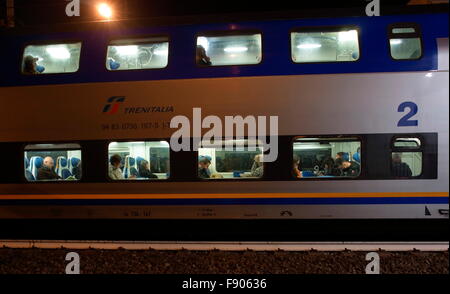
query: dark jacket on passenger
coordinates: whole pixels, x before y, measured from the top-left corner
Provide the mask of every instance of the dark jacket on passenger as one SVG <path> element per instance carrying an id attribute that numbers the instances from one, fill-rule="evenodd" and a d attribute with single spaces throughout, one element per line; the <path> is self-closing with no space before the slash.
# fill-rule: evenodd
<path id="1" fill-rule="evenodd" d="M 58 176 L 54 170 L 49 168 L 45 166 L 42 167 L 38 169 L 37 180 L 49 180 L 60 179 L 62 178 Z"/>
<path id="2" fill-rule="evenodd" d="M 141 169 L 139 173 L 139 176 L 145 178 L 152 178 L 156 179 L 159 178 L 148 169 Z"/>
<path id="3" fill-rule="evenodd" d="M 198 176 L 201 178 L 210 178 L 210 176 L 207 170 L 208 169 L 203 168 L 199 168 L 198 171 Z"/>
<path id="4" fill-rule="evenodd" d="M 358 176 L 359 174 L 360 169 L 360 165 L 354 161 L 352 161 L 350 166 L 348 168 L 342 169 L 343 176 Z"/>
<path id="5" fill-rule="evenodd" d="M 399 162 L 401 163 L 392 163 L 392 175 L 395 177 L 410 177 L 412 176 L 412 172 L 408 164 L 403 162 Z"/>

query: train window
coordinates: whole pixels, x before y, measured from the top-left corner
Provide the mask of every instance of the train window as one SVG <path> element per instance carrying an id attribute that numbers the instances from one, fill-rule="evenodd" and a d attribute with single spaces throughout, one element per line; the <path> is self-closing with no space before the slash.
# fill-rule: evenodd
<path id="1" fill-rule="evenodd" d="M 241 139 L 243 140 L 224 140 L 212 142 L 202 142 L 198 152 L 198 177 L 205 179 L 231 179 L 254 178 L 261 178 L 264 172 L 263 157 L 263 151 L 258 141 Z"/>
<path id="2" fill-rule="evenodd" d="M 25 47 L 22 62 L 22 74 L 40 74 L 63 73 L 70 73 L 78 71 L 79 65 L 81 46 L 81 42 L 75 43 L 64 43 L 40 45 L 29 45 Z"/>
<path id="3" fill-rule="evenodd" d="M 355 177 L 359 176 L 361 167 L 361 141 L 357 138 L 340 138 L 300 138 L 294 141 L 293 146 L 293 160 L 292 173 L 295 178 L 324 178 L 347 177 Z"/>
<path id="4" fill-rule="evenodd" d="M 420 32 L 419 27 L 414 25 L 408 24 L 397 24 L 395 25 L 391 25 L 389 29 L 389 42 L 390 52 L 393 59 L 398 60 L 408 60 L 419 59 L 422 55 L 422 46 Z"/>
<path id="5" fill-rule="evenodd" d="M 152 38 L 131 39 L 115 40 L 110 42 L 108 46 L 106 64 L 107 69 L 112 71 L 121 70 L 153 69 L 164 68 L 168 65 L 168 56 L 169 42 L 168 37 L 150 37 Z"/>
<path id="6" fill-rule="evenodd" d="M 151 180 L 166 179 L 169 177 L 170 169 L 170 156 L 169 143 L 166 141 L 148 141 L 144 142 L 139 141 L 135 142 L 110 142 L 108 149 L 109 168 L 108 172 L 109 176 L 112 180 Z"/>
<path id="7" fill-rule="evenodd" d="M 210 66 L 244 65 L 260 64 L 262 58 L 262 38 L 261 34 L 239 34 L 222 36 L 218 35 L 210 36 L 201 36 L 197 37 L 196 58 L 197 65 Z"/>
<path id="8" fill-rule="evenodd" d="M 24 152 L 24 166 L 25 178 L 29 181 L 59 181 L 63 180 L 68 181 L 81 179 L 81 149 L 79 144 L 34 144 L 32 145 L 26 145 Z"/>
<path id="9" fill-rule="evenodd" d="M 358 31 L 354 29 L 327 30 L 319 29 L 303 31 L 296 31 L 291 33 L 291 56 L 293 61 L 297 63 L 328 62 L 349 62 L 358 60 L 360 55 L 359 48 Z"/>
<path id="10" fill-rule="evenodd" d="M 422 172 L 422 153 L 420 149 L 421 145 L 421 142 L 419 138 L 412 137 L 402 138 L 401 137 L 394 140 L 393 148 L 391 156 L 391 172 L 393 177 L 398 178 L 407 178 L 420 176 Z"/>

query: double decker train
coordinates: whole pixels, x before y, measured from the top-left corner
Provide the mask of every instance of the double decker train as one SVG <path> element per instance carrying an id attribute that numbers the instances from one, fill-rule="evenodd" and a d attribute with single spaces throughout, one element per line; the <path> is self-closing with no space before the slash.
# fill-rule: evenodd
<path id="1" fill-rule="evenodd" d="M 5 219 L 106 219 L 407 219 L 448 219 L 449 167 L 449 106 L 448 13 L 298 19 L 168 25 L 126 26 L 119 22 L 108 22 L 80 28 L 41 33 L 6 32 L 0 36 L 0 146 L 2 158 L 0 172 L 0 218 Z M 188 142 L 192 150 L 175 150 L 171 137 L 176 130 L 170 124 L 174 117 L 183 116 L 192 122 L 195 110 L 200 108 L 202 119 L 213 116 L 223 123 L 230 116 L 237 118 L 277 117 L 277 135 L 260 138 L 277 144 L 276 159 L 269 162 L 262 160 L 268 152 L 258 142 L 253 149 L 249 128 L 240 136 L 223 136 L 212 143 L 201 140 L 212 125 L 204 121 L 200 130 L 191 132 Z"/>

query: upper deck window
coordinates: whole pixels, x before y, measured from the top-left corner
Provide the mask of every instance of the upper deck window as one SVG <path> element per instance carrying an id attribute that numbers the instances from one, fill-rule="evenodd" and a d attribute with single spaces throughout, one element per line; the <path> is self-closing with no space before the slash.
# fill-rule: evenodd
<path id="1" fill-rule="evenodd" d="M 210 66 L 244 65 L 260 64 L 262 58 L 262 36 L 258 33 L 248 34 L 218 35 L 208 36 L 204 35 L 197 37 L 196 58 L 197 65 Z"/>
<path id="2" fill-rule="evenodd" d="M 291 52 L 292 60 L 297 63 L 328 62 L 346 62 L 358 60 L 360 54 L 359 50 L 358 31 L 353 28 L 348 28 L 346 29 L 333 29 L 327 30 L 323 29 L 307 30 L 298 30 L 291 33 Z"/>
<path id="3" fill-rule="evenodd" d="M 422 55 L 422 46 L 420 34 L 420 30 L 418 26 L 410 24 L 396 24 L 389 27 L 389 40 L 390 52 L 393 59 L 398 60 L 410 60 L 419 59 Z"/>
<path id="4" fill-rule="evenodd" d="M 151 38 L 129 39 L 115 40 L 110 42 L 108 46 L 106 64 L 107 69 L 112 71 L 119 70 L 155 69 L 167 67 L 168 61 L 168 56 L 169 42 L 167 37 L 149 37 Z"/>
<path id="5" fill-rule="evenodd" d="M 81 46 L 81 42 L 75 43 L 63 43 L 40 45 L 29 45 L 25 48 L 22 61 L 22 73 L 27 74 L 40 74 L 63 73 L 70 73 L 78 71 L 79 65 Z"/>

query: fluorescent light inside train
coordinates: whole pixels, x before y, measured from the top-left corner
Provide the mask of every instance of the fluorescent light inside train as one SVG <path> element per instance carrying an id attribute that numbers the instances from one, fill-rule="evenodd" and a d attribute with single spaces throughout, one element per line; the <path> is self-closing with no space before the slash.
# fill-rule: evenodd
<path id="1" fill-rule="evenodd" d="M 160 50 L 156 50 L 152 53 L 159 56 L 161 55 L 165 56 L 168 55 L 168 51 L 167 49 L 163 50 L 165 49 L 158 49 Z"/>
<path id="2" fill-rule="evenodd" d="M 402 43 L 402 40 L 398 39 L 391 39 L 390 42 L 391 45 L 398 45 Z"/>
<path id="3" fill-rule="evenodd" d="M 248 51 L 248 48 L 243 46 L 237 46 L 235 47 L 228 47 L 224 48 L 224 51 L 228 53 L 240 53 Z"/>
<path id="4" fill-rule="evenodd" d="M 68 49 L 64 46 L 50 46 L 46 48 L 47 53 L 53 58 L 56 59 L 64 59 L 62 60 L 68 59 L 72 56 L 71 55 Z"/>
<path id="5" fill-rule="evenodd" d="M 316 49 L 322 47 L 322 45 L 321 44 L 311 43 L 304 43 L 306 44 L 301 44 L 297 46 L 297 48 L 302 49 Z"/>
<path id="6" fill-rule="evenodd" d="M 116 46 L 117 53 L 122 56 L 130 56 L 137 55 L 138 51 L 138 46 L 136 45 L 127 45 L 125 46 Z"/>

